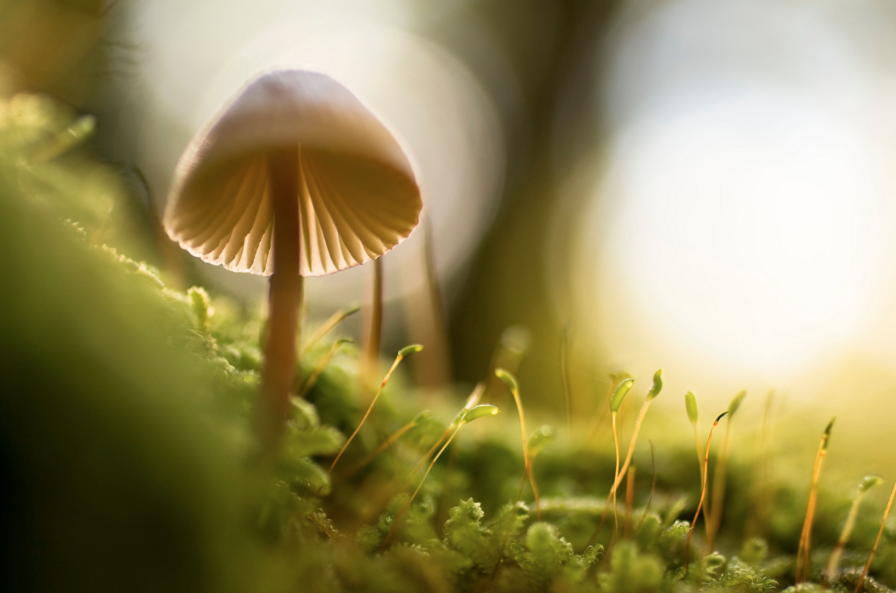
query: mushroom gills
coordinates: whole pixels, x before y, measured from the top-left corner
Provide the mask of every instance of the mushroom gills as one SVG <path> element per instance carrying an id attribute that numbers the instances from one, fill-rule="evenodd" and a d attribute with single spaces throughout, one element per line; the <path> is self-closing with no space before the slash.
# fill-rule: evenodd
<path id="1" fill-rule="evenodd" d="M 410 234 L 419 219 L 419 210 L 413 206 L 419 199 L 419 191 L 414 181 L 388 165 L 352 155 L 298 146 L 299 186 L 295 194 L 300 210 L 301 271 L 302 276 L 321 276 L 364 263 L 385 253 Z M 221 163 L 190 176 L 182 189 L 177 209 L 171 213 L 167 222 L 170 236 L 189 252 L 205 261 L 235 271 L 269 275 L 273 273 L 273 203 L 271 197 L 271 175 L 266 155 L 260 155 L 240 164 L 233 162 Z M 211 201 L 205 197 L 211 194 L 221 198 Z"/>

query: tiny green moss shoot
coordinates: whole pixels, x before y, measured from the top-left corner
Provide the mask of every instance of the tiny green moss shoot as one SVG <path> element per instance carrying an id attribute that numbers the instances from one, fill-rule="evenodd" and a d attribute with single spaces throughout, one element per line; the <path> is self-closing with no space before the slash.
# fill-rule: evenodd
<path id="1" fill-rule="evenodd" d="M 320 361 L 302 387 L 298 395 L 299 398 L 304 398 L 314 386 L 317 382 L 327 365 L 342 345 L 355 343 L 353 339 L 339 339 L 334 342 Z"/>
<path id="2" fill-rule="evenodd" d="M 488 404 L 471 407 L 463 412 L 451 435 L 433 459 L 413 493 L 396 516 L 382 544 L 381 549 L 385 549 L 390 541 L 393 534 L 397 526 L 398 526 L 422 487 L 425 481 L 438 459 L 461 429 L 467 424 L 481 418 L 493 416 L 499 413 L 500 409 L 496 406 Z"/>
<path id="3" fill-rule="evenodd" d="M 520 423 L 522 449 L 524 460 L 524 470 L 529 479 L 533 492 L 536 507 L 537 517 L 541 521 L 541 513 L 539 495 L 538 491 L 531 468 L 531 460 L 529 452 L 524 412 L 519 391 L 518 383 L 515 377 L 506 370 L 500 368 L 495 371 L 496 376 L 505 384 L 513 396 L 518 412 Z"/>
<path id="4" fill-rule="evenodd" d="M 694 393 L 690 391 L 685 394 L 686 412 L 693 429 L 694 447 L 696 452 L 699 470 L 701 477 L 701 483 L 706 478 L 703 461 L 704 457 L 703 446 L 699 436 L 698 422 L 699 418 L 697 401 Z M 706 514 L 709 514 L 710 505 L 710 501 L 706 501 L 704 506 Z"/>
<path id="5" fill-rule="evenodd" d="M 624 518 L 624 533 L 625 539 L 631 539 L 632 520 L 631 522 L 633 500 L 634 496 L 636 472 L 636 467 L 632 466 L 627 473 Z"/>
<path id="6" fill-rule="evenodd" d="M 863 586 L 871 567 L 871 565 L 879 545 L 886 525 L 886 521 L 890 512 L 896 493 L 896 485 L 895 483 L 882 518 L 880 527 L 873 547 L 855 588 L 853 593 L 859 593 Z"/>
<path id="7" fill-rule="evenodd" d="M 602 526 L 613 498 L 627 472 L 633 456 L 639 433 L 648 409 L 653 401 L 659 394 L 662 389 L 663 384 L 662 379 L 662 368 L 655 372 L 652 385 L 640 410 L 635 423 L 631 439 L 624 463 L 618 472 L 607 498 L 598 525 L 597 532 Z"/>
<path id="8" fill-rule="evenodd" d="M 832 429 L 836 418 L 832 418 L 823 432 L 820 440 L 815 459 L 812 476 L 812 480 L 808 505 L 800 539 L 796 562 L 795 579 L 797 584 L 805 583 L 808 578 L 811 560 L 811 539 L 812 529 L 817 502 L 818 485 L 824 460 L 829 444 Z"/>
<path id="9" fill-rule="evenodd" d="M 318 342 L 347 318 L 360 310 L 360 306 L 354 305 L 340 310 L 335 313 L 322 324 L 318 328 L 306 342 L 302 349 L 302 357 Z"/>
<path id="10" fill-rule="evenodd" d="M 654 446 L 652 440 L 648 440 L 650 448 L 651 458 L 651 468 L 652 476 L 651 487 L 647 502 L 643 511 L 636 530 L 637 532 L 643 526 L 646 520 L 656 491 L 657 477 L 655 457 Z"/>
<path id="11" fill-rule="evenodd" d="M 589 439 L 593 439 L 597 433 L 600 426 L 609 410 L 608 407 L 598 402 L 597 406 L 590 422 L 587 432 Z M 609 380 L 607 387 L 606 394 L 603 399 L 609 400 L 614 392 L 622 382 L 631 377 L 629 373 L 625 371 L 618 372 L 609 374 Z"/>
<path id="12" fill-rule="evenodd" d="M 708 468 L 710 449 L 713 433 L 719 422 L 728 412 L 726 411 L 716 418 L 709 432 L 705 452 L 703 463 L 703 474 L 701 490 L 701 494 L 696 512 L 689 528 L 685 548 L 685 574 L 687 574 L 690 562 L 690 544 L 696 524 L 705 500 L 707 485 L 707 481 L 706 476 L 708 472 Z"/>
<path id="13" fill-rule="evenodd" d="M 339 480 L 344 480 L 350 477 L 358 471 L 364 468 L 378 456 L 393 445 L 407 432 L 423 423 L 431 417 L 431 412 L 424 411 L 407 423 L 393 433 L 371 453 L 357 461 L 342 472 L 339 476 Z"/>
<path id="14" fill-rule="evenodd" d="M 706 553 L 712 552 L 716 536 L 721 523 L 727 482 L 727 469 L 730 455 L 732 420 L 747 394 L 744 389 L 734 397 L 729 405 L 724 438 L 716 470 L 713 479 L 713 486 L 711 496 L 711 511 L 705 548 Z"/>
<path id="15" fill-rule="evenodd" d="M 618 530 L 618 514 L 616 504 L 616 490 L 620 477 L 619 473 L 620 467 L 619 446 L 617 424 L 617 414 L 626 396 L 633 386 L 634 380 L 630 378 L 620 383 L 610 400 L 610 409 L 613 435 L 615 452 L 615 467 L 613 488 L 611 488 L 612 503 L 614 516 L 614 528 L 613 541 L 617 540 Z"/>
<path id="16" fill-rule="evenodd" d="M 390 379 L 395 370 L 404 358 L 413 353 L 421 351 L 423 347 L 419 345 L 412 345 L 404 348 L 399 351 L 392 365 L 382 381 L 380 386 L 361 420 L 355 430 L 346 441 L 329 468 L 327 473 L 332 474 L 333 470 L 351 442 L 356 436 L 367 419 L 374 406 Z"/>
<path id="17" fill-rule="evenodd" d="M 848 542 L 855 525 L 861 503 L 867 493 L 873 488 L 883 483 L 883 479 L 879 476 L 866 476 L 861 482 L 858 487 L 836 546 L 832 552 L 825 573 L 825 582 L 829 584 L 836 575 L 839 568 L 839 564 L 844 550 Z"/>
<path id="18" fill-rule="evenodd" d="M 465 412 L 478 404 L 482 396 L 485 392 L 486 386 L 486 382 L 480 382 L 476 386 L 466 401 L 464 406 L 452 422 L 447 427 L 426 453 L 408 475 L 406 479 L 405 486 L 407 486 L 423 465 L 437 450 L 453 431 Z"/>

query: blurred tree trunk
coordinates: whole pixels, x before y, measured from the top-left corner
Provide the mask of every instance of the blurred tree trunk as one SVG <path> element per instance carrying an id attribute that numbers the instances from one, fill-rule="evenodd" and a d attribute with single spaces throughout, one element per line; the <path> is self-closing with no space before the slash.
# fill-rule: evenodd
<path id="1" fill-rule="evenodd" d="M 476 14 L 492 28 L 522 87 L 525 110 L 520 127 L 510 130 L 508 173 L 500 212 L 479 250 L 468 279 L 452 313 L 451 334 L 456 377 L 470 383 L 482 378 L 503 329 L 513 324 L 521 324 L 532 330 L 533 343 L 519 370 L 521 384 L 528 397 L 563 414 L 563 399 L 559 363 L 560 338 L 564 313 L 557 315 L 551 297 L 545 249 L 562 179 L 573 170 L 575 157 L 592 148 L 599 136 L 598 91 L 602 42 L 619 2 L 578 0 L 536 0 L 526 3 L 508 0 L 483 0 L 475 5 Z"/>

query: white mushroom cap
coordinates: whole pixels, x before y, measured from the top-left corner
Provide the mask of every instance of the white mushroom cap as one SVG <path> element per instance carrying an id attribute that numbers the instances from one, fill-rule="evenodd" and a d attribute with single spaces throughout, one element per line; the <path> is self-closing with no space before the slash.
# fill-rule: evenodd
<path id="1" fill-rule="evenodd" d="M 407 237 L 418 223 L 422 202 L 412 169 L 397 141 L 380 121 L 347 89 L 324 74 L 298 70 L 278 70 L 264 75 L 247 85 L 205 130 L 195 137 L 178 164 L 164 219 L 166 233 L 194 256 L 234 271 L 266 275 L 273 273 L 272 238 L 274 225 L 268 159 L 273 150 L 292 147 L 299 148 L 300 178 L 299 212 L 301 228 L 300 273 L 304 276 L 320 276 L 358 265 L 382 255 Z"/>

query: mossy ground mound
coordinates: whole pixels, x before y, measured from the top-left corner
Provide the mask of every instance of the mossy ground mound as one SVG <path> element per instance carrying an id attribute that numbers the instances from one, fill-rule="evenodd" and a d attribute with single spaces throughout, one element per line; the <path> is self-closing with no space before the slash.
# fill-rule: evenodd
<path id="1" fill-rule="evenodd" d="M 686 539 L 701 492 L 700 469 L 692 443 L 638 444 L 635 481 L 620 486 L 618 514 L 604 508 L 617 461 L 605 438 L 596 445 L 583 426 L 558 431 L 533 461 L 533 476 L 542 496 L 536 506 L 525 468 L 514 402 L 500 383 L 488 385 L 480 401 L 499 405 L 504 413 L 461 430 L 435 466 L 405 514 L 401 512 L 422 477 L 428 453 L 455 418 L 467 394 L 420 395 L 399 371 L 356 439 L 330 475 L 327 468 L 359 420 L 372 394 L 358 387 L 355 350 L 345 345 L 323 367 L 339 331 L 330 333 L 300 358 L 295 385 L 302 386 L 321 371 L 303 400 L 297 399 L 278 458 L 264 465 L 253 460 L 252 422 L 260 364 L 261 318 L 224 296 L 212 298 L 200 287 L 181 292 L 167 288 L 156 270 L 118 254 L 128 250 L 127 221 L 117 218 L 118 183 L 114 175 L 77 150 L 45 158 L 69 131 L 70 118 L 50 103 L 32 96 L 0 102 L 0 366 L 0 468 L 3 478 L 3 590 L 132 591 L 685 591 L 694 590 L 779 591 L 794 585 L 795 559 L 808 501 L 808 471 L 782 476 L 774 455 L 756 455 L 757 447 L 738 444 L 731 456 L 721 528 L 712 550 L 705 549 L 704 520 L 698 519 L 686 571 Z M 822 485 L 813 530 L 808 590 L 822 587 L 824 569 L 845 521 L 851 499 Z M 876 537 L 881 508 L 862 508 L 838 570 L 826 587 L 851 592 Z M 863 590 L 880 591 L 896 584 L 896 535 L 887 529 Z M 724 427 L 720 427 L 709 465 L 717 472 Z M 624 447 L 630 435 L 631 423 L 622 428 Z"/>

